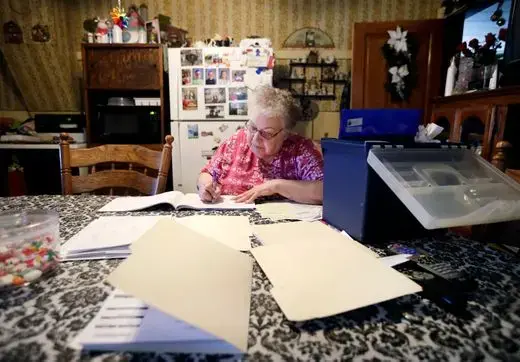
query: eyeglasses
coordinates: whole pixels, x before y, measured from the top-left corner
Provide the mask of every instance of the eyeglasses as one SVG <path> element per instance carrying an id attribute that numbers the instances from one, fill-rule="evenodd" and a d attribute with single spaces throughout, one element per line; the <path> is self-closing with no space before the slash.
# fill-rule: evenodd
<path id="1" fill-rule="evenodd" d="M 261 137 L 267 140 L 270 140 L 277 136 L 277 135 L 283 131 L 283 128 L 273 133 L 274 132 L 267 131 L 267 129 L 273 129 L 269 127 L 264 129 L 258 129 L 251 120 L 246 123 L 246 125 L 247 130 L 251 133 L 252 137 L 253 136 L 258 132 Z"/>

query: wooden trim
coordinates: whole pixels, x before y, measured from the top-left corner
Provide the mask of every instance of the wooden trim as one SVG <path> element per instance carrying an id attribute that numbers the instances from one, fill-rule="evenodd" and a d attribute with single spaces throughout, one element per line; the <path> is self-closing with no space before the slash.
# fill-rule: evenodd
<path id="1" fill-rule="evenodd" d="M 165 127 L 166 121 L 165 116 L 166 118 L 166 106 L 164 90 L 164 65 L 163 63 L 164 59 L 162 52 L 162 48 L 158 48 L 159 70 L 160 97 L 161 106 L 160 113 L 160 119 L 161 139 L 165 138 L 166 132 Z"/>
<path id="2" fill-rule="evenodd" d="M 82 48 L 83 70 L 83 95 L 84 99 L 83 102 L 85 114 L 86 124 L 86 138 L 88 144 L 91 140 L 91 124 L 90 105 L 88 92 L 89 86 L 88 81 L 87 58 L 87 47 L 83 46 Z"/>
<path id="3" fill-rule="evenodd" d="M 60 142 L 60 149 L 59 153 L 60 161 L 60 172 L 61 180 L 62 194 L 67 195 L 72 194 L 72 177 L 70 163 L 70 147 L 68 141 L 68 134 L 67 137 L 62 138 Z"/>
<path id="4" fill-rule="evenodd" d="M 151 44 L 131 43 L 132 44 L 124 43 L 113 43 L 109 44 L 93 43 L 83 43 L 83 48 L 137 48 L 161 48 L 164 46 L 160 44 Z"/>
<path id="5" fill-rule="evenodd" d="M 507 169 L 505 173 L 509 176 L 515 180 L 515 181 L 520 183 L 520 170 L 508 169 Z"/>
<path id="6" fill-rule="evenodd" d="M 447 97 L 436 97 L 432 99 L 434 105 L 450 104 L 461 103 L 461 105 L 466 104 L 470 105 L 475 103 L 475 101 L 482 101 L 491 104 L 502 104 L 506 105 L 509 104 L 520 103 L 520 86 L 513 86 L 511 87 L 506 87 L 485 91 L 479 91 L 449 96 Z"/>
<path id="7" fill-rule="evenodd" d="M 106 171 L 102 171 L 83 176 L 72 176 L 72 193 L 74 194 L 91 192 L 99 189 L 116 187 L 123 188 L 132 188 L 144 194 L 150 195 L 155 194 L 157 187 L 158 180 L 157 179 L 132 170 L 110 170 Z"/>

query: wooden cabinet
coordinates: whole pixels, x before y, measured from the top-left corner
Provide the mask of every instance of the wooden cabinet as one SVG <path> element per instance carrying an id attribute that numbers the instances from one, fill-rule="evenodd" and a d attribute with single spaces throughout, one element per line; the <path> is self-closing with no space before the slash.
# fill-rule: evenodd
<path id="1" fill-rule="evenodd" d="M 86 75 L 86 86 L 90 89 L 122 89 L 130 86 L 134 89 L 160 90 L 162 86 L 162 49 L 158 46 L 139 46 L 133 45 L 128 47 L 115 46 L 111 44 L 109 46 L 91 45 L 84 46 L 84 55 Z"/>
<path id="2" fill-rule="evenodd" d="M 469 93 L 445 97 L 438 97 L 433 99 L 430 121 L 435 123 L 445 128 L 449 127 L 449 140 L 455 142 L 471 143 L 480 148 L 480 155 L 487 160 L 491 161 L 496 150 L 496 144 L 504 139 L 504 134 L 509 105 L 520 104 L 520 87 L 508 87 L 494 90 Z"/>
<path id="3" fill-rule="evenodd" d="M 441 76 L 442 49 L 444 20 L 404 21 L 392 22 L 360 23 L 354 25 L 352 72 L 352 108 L 408 108 L 425 109 L 425 116 L 430 114 L 429 107 L 431 98 L 440 95 L 442 82 Z M 416 60 L 417 84 L 408 100 L 404 102 L 392 102 L 390 95 L 384 87 L 388 77 L 388 67 L 381 51 L 382 47 L 389 39 L 388 30 L 395 30 L 398 25 L 408 32 L 408 36 L 415 38 L 419 45 Z"/>
<path id="4" fill-rule="evenodd" d="M 89 146 L 98 145 L 92 143 L 91 135 L 92 125 L 96 120 L 100 107 L 106 106 L 109 97 L 123 97 L 132 98 L 137 97 L 160 98 L 161 135 L 157 140 L 158 144 L 146 144 L 147 147 L 160 149 L 166 133 L 168 118 L 168 102 L 164 79 L 165 75 L 163 64 L 163 46 L 151 44 L 84 44 L 82 49 L 84 80 L 84 106 L 86 115 L 87 139 Z"/>

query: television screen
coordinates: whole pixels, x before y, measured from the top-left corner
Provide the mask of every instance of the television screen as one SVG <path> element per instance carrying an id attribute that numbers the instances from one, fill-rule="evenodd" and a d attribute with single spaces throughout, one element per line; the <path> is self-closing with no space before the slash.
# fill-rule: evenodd
<path id="1" fill-rule="evenodd" d="M 507 28 L 510 16 L 511 6 L 513 0 L 504 0 L 501 8 L 502 12 L 500 17 L 506 22 L 502 25 L 498 25 L 496 21 L 492 21 L 491 18 L 497 9 L 498 7 L 498 2 L 491 5 L 487 4 L 478 7 L 472 8 L 467 11 L 465 16 L 462 41 L 468 43 L 475 38 L 479 41 L 480 45 L 484 44 L 485 35 L 489 33 L 495 34 L 498 37 L 499 30 L 503 28 Z M 505 46 L 505 42 L 502 42 L 502 47 L 496 51 L 499 58 L 503 57 Z"/>

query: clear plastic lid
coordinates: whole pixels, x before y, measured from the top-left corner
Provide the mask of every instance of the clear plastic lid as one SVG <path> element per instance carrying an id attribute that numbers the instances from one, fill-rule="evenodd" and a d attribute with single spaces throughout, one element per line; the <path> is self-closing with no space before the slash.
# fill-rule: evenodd
<path id="1" fill-rule="evenodd" d="M 41 232 L 50 227 L 54 227 L 58 225 L 58 215 L 55 211 L 37 210 L 28 210 L 26 211 L 9 211 L 0 213 L 0 244 L 6 242 L 24 238 Z"/>
<path id="2" fill-rule="evenodd" d="M 424 149 L 372 148 L 368 156 L 367 162 L 425 228 L 432 229 L 507 221 L 520 219 L 520 184 L 501 172 L 479 156 L 475 155 L 471 150 L 458 148 Z"/>

